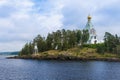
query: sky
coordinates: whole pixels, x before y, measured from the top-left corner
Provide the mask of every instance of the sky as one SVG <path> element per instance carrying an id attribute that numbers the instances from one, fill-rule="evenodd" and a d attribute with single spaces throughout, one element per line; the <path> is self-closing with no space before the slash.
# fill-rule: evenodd
<path id="1" fill-rule="evenodd" d="M 68 29 L 73 30 L 78 29 L 83 30 L 87 22 L 87 16 L 90 14 L 92 17 L 92 23 L 97 33 L 98 39 L 102 39 L 104 35 L 105 32 L 109 32 L 113 34 L 120 34 L 120 4 L 119 6 L 120 0 L 0 0 L 0 52 L 5 51 L 19 51 L 24 45 L 26 43 L 31 41 L 39 34 L 43 36 L 47 36 L 47 34 L 57 30 L 60 29 Z"/>

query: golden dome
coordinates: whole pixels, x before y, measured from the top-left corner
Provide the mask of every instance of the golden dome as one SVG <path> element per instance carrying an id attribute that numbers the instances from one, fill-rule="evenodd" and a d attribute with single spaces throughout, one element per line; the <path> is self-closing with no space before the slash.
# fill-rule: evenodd
<path id="1" fill-rule="evenodd" d="M 89 19 L 93 18 L 89 15 L 88 18 Z"/>

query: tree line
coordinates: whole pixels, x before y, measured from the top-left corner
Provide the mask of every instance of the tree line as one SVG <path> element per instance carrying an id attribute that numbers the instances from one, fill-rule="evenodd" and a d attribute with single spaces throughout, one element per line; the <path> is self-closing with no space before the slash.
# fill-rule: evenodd
<path id="1" fill-rule="evenodd" d="M 38 36 L 34 38 L 32 42 L 26 43 L 20 52 L 20 55 L 27 55 L 31 54 L 30 55 L 34 53 L 34 48 L 35 44 L 37 44 L 38 50 L 38 52 L 42 52 L 50 50 L 66 50 L 74 47 L 81 46 L 84 48 L 85 47 L 91 48 L 95 48 L 96 49 L 98 53 L 107 53 L 120 54 L 120 37 L 116 34 L 114 35 L 108 32 L 105 32 L 104 39 L 104 43 L 94 44 L 86 44 L 89 38 L 89 31 L 87 30 L 67 30 L 63 29 L 61 30 L 57 30 L 56 32 L 48 33 L 47 37 L 43 37 L 40 35 L 36 35 Z"/>
<path id="2" fill-rule="evenodd" d="M 98 44 L 97 48 L 97 52 L 101 53 L 105 53 L 106 52 L 107 53 L 120 54 L 120 36 L 119 38 L 117 34 L 114 35 L 108 32 L 105 32 L 104 41 L 104 43 L 100 44 Z"/>
<path id="3" fill-rule="evenodd" d="M 70 48 L 74 48 L 73 47 L 81 45 L 81 46 L 86 43 L 87 43 L 87 42 L 89 38 L 89 34 L 88 30 L 67 30 L 63 29 L 61 30 L 57 30 L 56 32 L 48 33 L 47 37 L 46 38 L 41 36 L 42 35 L 38 35 L 38 36 L 34 38 L 32 42 L 26 43 L 20 52 L 20 55 L 26 55 L 33 54 L 34 52 L 34 48 L 35 44 L 37 44 L 38 50 L 38 52 L 43 52 L 49 50 L 55 50 L 53 49 L 60 50 L 66 50 Z"/>

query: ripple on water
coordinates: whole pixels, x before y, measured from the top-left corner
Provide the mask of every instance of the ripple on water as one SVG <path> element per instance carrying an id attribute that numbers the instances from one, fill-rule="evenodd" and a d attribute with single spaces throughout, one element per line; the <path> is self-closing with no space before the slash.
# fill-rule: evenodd
<path id="1" fill-rule="evenodd" d="M 96 61 L 85 61 L 87 62 L 79 61 L 57 61 L 37 60 L 33 60 L 15 59 L 5 59 L 5 57 L 0 57 L 0 80 L 120 80 L 120 62 L 114 62 Z"/>

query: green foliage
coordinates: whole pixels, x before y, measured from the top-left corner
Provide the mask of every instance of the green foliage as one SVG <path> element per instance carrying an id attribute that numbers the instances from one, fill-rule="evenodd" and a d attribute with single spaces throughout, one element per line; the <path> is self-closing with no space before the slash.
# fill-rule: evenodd
<path id="1" fill-rule="evenodd" d="M 96 49 L 99 45 L 100 44 L 84 44 L 83 47 L 92 48 Z"/>
<path id="2" fill-rule="evenodd" d="M 120 45 L 117 45 L 116 49 L 116 53 L 119 54 L 120 54 Z"/>
<path id="3" fill-rule="evenodd" d="M 66 50 L 70 48 L 72 48 L 76 46 L 81 43 L 81 45 L 82 45 L 87 42 L 89 37 L 89 33 L 88 30 L 82 30 L 84 31 L 78 30 L 72 30 L 74 31 L 69 30 L 61 29 L 63 30 L 58 30 L 55 32 L 49 33 L 47 37 L 46 38 L 46 39 L 40 35 L 39 35 L 33 39 L 33 42 L 28 44 L 28 43 L 23 47 L 20 53 L 20 55 L 25 55 L 32 54 L 34 51 L 34 47 L 35 43 L 37 43 L 38 51 L 39 52 L 41 52 L 53 49 L 54 51 L 54 49 L 61 50 Z"/>
<path id="4" fill-rule="evenodd" d="M 81 47 L 91 48 L 96 49 L 98 53 L 113 53 L 120 54 L 120 37 L 116 36 L 118 35 L 113 35 L 110 33 L 106 32 L 104 38 L 104 43 L 100 44 L 86 44 L 89 38 L 89 34 L 88 30 L 72 30 L 74 31 L 69 30 L 61 29 L 63 30 L 58 30 L 55 32 L 49 33 L 47 37 L 45 38 L 40 35 L 39 35 L 33 39 L 33 41 L 29 43 L 26 43 L 20 52 L 19 56 L 20 55 L 29 55 L 33 54 L 34 50 L 34 46 L 36 42 L 37 43 L 38 51 L 39 52 L 43 52 L 45 51 L 54 49 L 59 50 L 66 50 L 71 48 L 76 47 L 79 45 L 77 44 L 81 44 Z"/>
<path id="5" fill-rule="evenodd" d="M 83 47 L 90 48 L 97 49 L 98 54 L 99 53 L 103 53 L 101 54 L 105 53 L 105 47 L 104 43 L 100 43 L 102 44 L 84 44 Z"/>
<path id="6" fill-rule="evenodd" d="M 103 42 L 102 44 L 98 44 L 97 47 L 97 52 L 100 53 L 104 54 L 105 52 L 105 46 Z"/>
<path id="7" fill-rule="evenodd" d="M 120 45 L 120 39 L 117 35 L 113 35 L 107 32 L 106 31 L 104 38 L 105 43 L 104 41 L 105 47 L 105 51 L 108 52 L 112 53 L 116 53 L 116 51 L 119 47 L 116 46 Z"/>
<path id="8" fill-rule="evenodd" d="M 38 35 L 33 41 L 33 43 L 37 43 L 38 51 L 39 52 L 43 52 L 43 51 L 47 50 L 46 45 L 46 41 L 44 37 L 41 37 L 41 35 Z"/>
<path id="9" fill-rule="evenodd" d="M 19 56 L 20 55 L 28 55 L 33 53 L 33 46 L 31 42 L 30 43 L 26 43 L 25 45 L 20 52 Z"/>
<path id="10" fill-rule="evenodd" d="M 83 47 L 92 48 L 98 49 L 97 50 L 98 53 L 102 53 L 102 54 L 106 52 L 107 53 L 112 53 L 117 54 L 115 53 L 120 54 L 120 37 L 119 37 L 116 35 L 112 35 L 111 33 L 107 32 L 106 31 L 104 38 L 104 43 L 100 44 L 84 44 Z"/>
<path id="11" fill-rule="evenodd" d="M 77 44 L 79 44 L 82 37 L 82 32 L 80 30 L 76 30 L 76 40 Z"/>
<path id="12" fill-rule="evenodd" d="M 89 38 L 89 34 L 88 30 L 83 30 L 82 35 L 82 42 L 83 44 L 87 42 Z"/>

